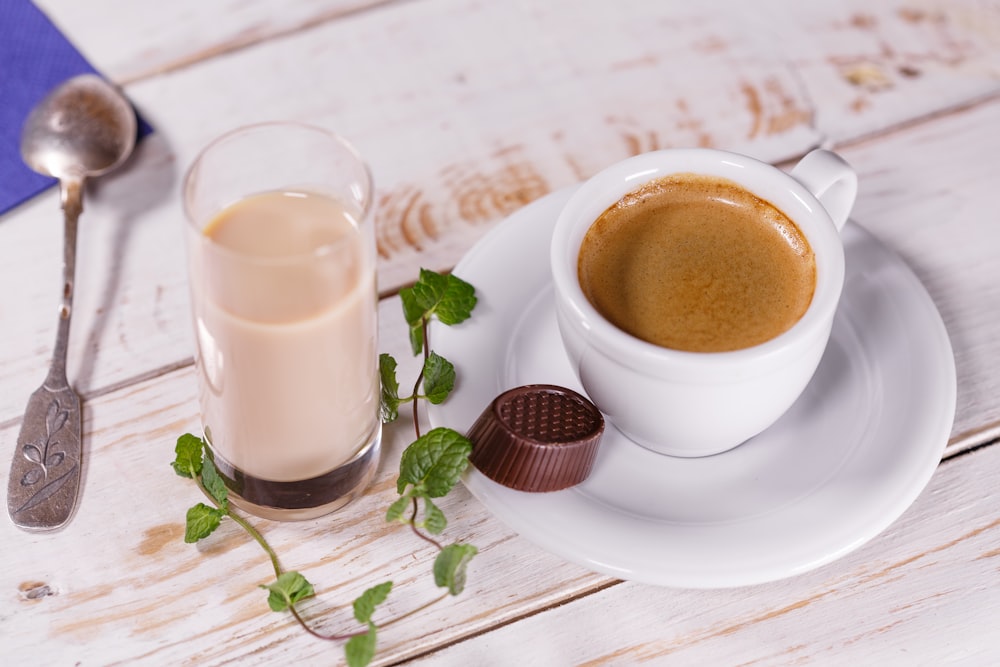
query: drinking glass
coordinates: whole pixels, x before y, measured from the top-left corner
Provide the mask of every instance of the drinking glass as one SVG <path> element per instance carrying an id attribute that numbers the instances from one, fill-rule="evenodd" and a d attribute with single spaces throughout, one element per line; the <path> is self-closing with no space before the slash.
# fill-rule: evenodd
<path id="1" fill-rule="evenodd" d="M 379 382 L 377 354 L 377 299 L 371 175 L 358 153 L 339 136 L 318 128 L 294 123 L 267 123 L 237 129 L 213 141 L 195 160 L 183 183 L 190 288 L 201 417 L 211 458 L 227 486 L 231 503 L 259 517 L 281 520 L 309 519 L 337 510 L 362 493 L 376 472 L 380 453 Z"/>

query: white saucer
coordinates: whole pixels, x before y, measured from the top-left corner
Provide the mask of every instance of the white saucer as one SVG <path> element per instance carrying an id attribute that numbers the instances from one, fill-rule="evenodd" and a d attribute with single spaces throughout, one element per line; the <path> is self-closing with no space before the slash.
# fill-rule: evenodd
<path id="1" fill-rule="evenodd" d="M 518 492 L 496 484 L 471 467 L 463 480 L 469 490 L 503 522 L 542 548 L 603 574 L 659 585 L 702 588 L 747 585 L 795 575 L 830 562 L 855 549 L 885 529 L 916 499 L 936 468 L 953 424 L 956 395 L 955 364 L 945 328 L 931 299 L 906 265 L 861 227 L 849 222 L 844 231 L 848 276 L 829 347 L 814 378 L 799 401 L 773 427 L 734 450 L 704 459 L 679 459 L 656 454 L 633 443 L 608 424 L 591 477 L 583 484 L 562 492 L 539 494 Z M 471 319 L 456 327 L 433 326 L 431 347 L 456 365 L 457 389 L 446 402 L 429 410 L 431 423 L 465 432 L 496 395 L 515 386 L 534 383 L 558 384 L 582 391 L 565 358 L 555 320 L 548 261 L 549 240 L 556 216 L 573 189 L 554 193 L 518 211 L 477 244 L 455 268 L 455 274 L 476 286 L 479 303 Z"/>

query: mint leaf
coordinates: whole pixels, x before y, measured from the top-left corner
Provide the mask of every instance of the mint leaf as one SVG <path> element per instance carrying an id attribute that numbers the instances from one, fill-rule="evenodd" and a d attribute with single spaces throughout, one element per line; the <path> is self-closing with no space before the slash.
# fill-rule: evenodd
<path id="1" fill-rule="evenodd" d="M 223 511 L 228 510 L 228 491 L 211 458 L 207 457 L 204 460 L 201 476 L 203 485 L 210 495 L 219 505 Z"/>
<path id="2" fill-rule="evenodd" d="M 418 280 L 410 287 L 400 289 L 399 294 L 401 298 L 405 320 L 411 327 L 420 323 L 429 316 L 447 289 L 447 281 L 445 276 L 421 267 Z"/>
<path id="3" fill-rule="evenodd" d="M 390 580 L 389 582 L 384 582 L 368 589 L 358 598 L 353 603 L 354 616 L 361 624 L 370 624 L 372 616 L 376 607 L 385 601 L 391 590 L 393 584 Z"/>
<path id="4" fill-rule="evenodd" d="M 429 319 L 437 303 L 444 294 L 447 284 L 446 276 L 421 268 L 419 280 L 411 287 L 399 290 L 405 320 L 409 326 L 409 335 L 413 354 L 418 355 L 423 350 L 424 342 L 423 326 Z"/>
<path id="5" fill-rule="evenodd" d="M 440 404 L 445 400 L 454 388 L 456 374 L 454 367 L 449 361 L 432 351 L 423 365 L 423 385 L 425 397 L 433 404 Z"/>
<path id="6" fill-rule="evenodd" d="M 371 661 L 375 655 L 376 641 L 376 626 L 369 624 L 369 630 L 365 634 L 353 636 L 345 645 L 345 656 L 348 667 L 366 667 Z"/>
<path id="7" fill-rule="evenodd" d="M 188 543 L 193 543 L 210 535 L 220 524 L 223 512 L 218 509 L 199 502 L 187 511 L 184 541 Z"/>
<path id="8" fill-rule="evenodd" d="M 178 438 L 175 447 L 175 459 L 171 464 L 177 475 L 188 478 L 193 478 L 200 474 L 202 470 L 203 452 L 204 442 L 196 436 L 186 433 Z"/>
<path id="9" fill-rule="evenodd" d="M 435 309 L 434 313 L 441 322 L 447 325 L 457 324 L 469 318 L 477 302 L 474 289 L 472 285 L 451 274 L 446 279 L 446 289 Z"/>
<path id="10" fill-rule="evenodd" d="M 411 347 L 414 355 L 419 354 L 424 346 L 423 324 L 435 316 L 443 323 L 449 325 L 460 323 L 469 317 L 477 302 L 474 288 L 468 283 L 453 275 L 445 275 L 421 268 L 419 279 L 412 287 L 400 289 L 400 294 L 405 318 L 410 328 Z"/>
<path id="11" fill-rule="evenodd" d="M 447 526 L 447 520 L 444 514 L 428 497 L 424 497 L 424 516 L 423 527 L 430 533 L 436 535 L 442 533 Z"/>
<path id="12" fill-rule="evenodd" d="M 466 573 L 468 562 L 479 552 L 475 546 L 464 544 L 453 544 L 446 547 L 438 554 L 433 567 L 435 582 L 439 587 L 447 587 L 450 594 L 454 596 L 460 594 L 464 589 L 466 581 Z"/>
<path id="13" fill-rule="evenodd" d="M 269 591 L 268 604 L 272 610 L 278 612 L 286 610 L 300 600 L 314 595 L 314 589 L 305 577 L 296 571 L 289 571 L 281 574 L 274 583 L 266 586 L 262 585 L 259 587 Z"/>
<path id="14" fill-rule="evenodd" d="M 451 429 L 438 427 L 425 434 L 408 446 L 401 456 L 400 471 L 397 481 L 397 490 L 401 495 L 409 484 L 413 484 L 419 491 L 420 495 L 426 495 L 433 498 L 445 496 L 455 485 L 468 464 L 468 458 L 472 450 L 472 444 L 466 437 Z"/>
<path id="15" fill-rule="evenodd" d="M 409 521 L 403 517 L 410 505 L 413 499 L 408 495 L 403 495 L 392 503 L 386 514 L 386 521 L 392 523 L 390 522 L 400 521 L 405 523 Z"/>
<path id="16" fill-rule="evenodd" d="M 396 377 L 397 362 L 392 356 L 383 352 L 379 357 L 379 366 L 381 385 L 380 413 L 382 423 L 389 423 L 398 419 L 399 393 L 399 386 Z"/>
<path id="17" fill-rule="evenodd" d="M 424 344 L 424 336 L 422 324 L 411 325 L 409 333 L 409 338 L 411 343 L 411 347 L 414 356 L 419 355 L 423 348 Z"/>
<path id="18" fill-rule="evenodd" d="M 413 325 L 430 316 L 446 294 L 448 286 L 448 280 L 447 276 L 421 267 L 418 280 L 412 287 L 400 289 L 400 295 L 403 300 L 404 316 L 408 324 Z"/>
<path id="19" fill-rule="evenodd" d="M 359 622 L 368 625 L 368 630 L 365 634 L 353 636 L 345 646 L 345 656 L 349 667 L 363 667 L 369 664 L 375 653 L 377 628 L 371 619 L 376 607 L 385 601 L 393 585 L 391 581 L 379 584 L 365 591 L 353 604 L 354 616 Z"/>

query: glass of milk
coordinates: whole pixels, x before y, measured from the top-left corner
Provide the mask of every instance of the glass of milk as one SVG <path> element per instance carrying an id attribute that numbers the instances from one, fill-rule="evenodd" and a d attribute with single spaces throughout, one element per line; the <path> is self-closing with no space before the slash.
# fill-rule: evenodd
<path id="1" fill-rule="evenodd" d="M 196 159 L 185 178 L 183 190 L 201 416 L 211 457 L 228 487 L 231 501 L 243 510 L 268 519 L 295 520 L 314 518 L 340 508 L 362 493 L 377 469 L 380 447 L 377 302 L 371 178 L 365 163 L 347 142 L 326 130 L 295 123 L 267 123 L 238 129 L 215 140 Z"/>

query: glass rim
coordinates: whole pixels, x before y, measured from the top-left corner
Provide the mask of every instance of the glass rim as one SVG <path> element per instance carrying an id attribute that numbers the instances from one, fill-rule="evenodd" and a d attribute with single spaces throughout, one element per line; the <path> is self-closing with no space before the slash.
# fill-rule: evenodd
<path id="1" fill-rule="evenodd" d="M 348 242 L 348 237 L 342 237 L 332 242 L 325 243 L 309 251 L 278 257 L 262 257 L 235 250 L 219 243 L 204 233 L 191 209 L 189 193 L 197 170 L 207 153 L 240 135 L 248 134 L 262 130 L 288 128 L 314 133 L 332 140 L 348 152 L 359 166 L 363 176 L 361 180 L 365 189 L 363 203 L 355 222 L 359 232 L 365 219 L 372 210 L 373 202 L 373 179 L 370 168 L 357 149 L 342 135 L 318 126 L 299 121 L 288 121 L 276 120 L 243 125 L 220 134 L 202 148 L 186 170 L 182 183 L 182 207 L 187 231 L 198 237 L 214 251 L 240 260 L 267 265 L 288 264 L 310 259 L 321 259 L 335 253 L 339 247 Z M 245 194 L 242 198 L 268 193 L 293 192 L 331 197 L 323 192 L 289 186 L 277 186 L 273 188 Z M 238 199 L 219 208 L 215 215 L 236 203 Z"/>

